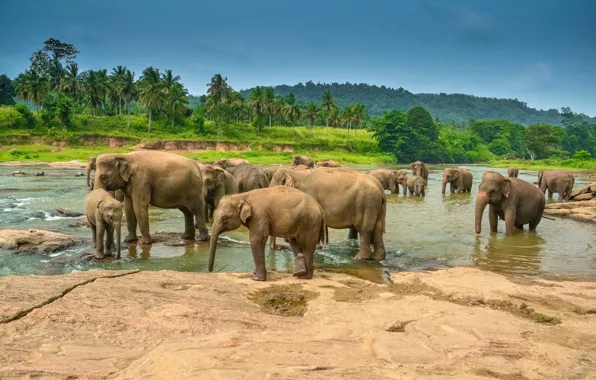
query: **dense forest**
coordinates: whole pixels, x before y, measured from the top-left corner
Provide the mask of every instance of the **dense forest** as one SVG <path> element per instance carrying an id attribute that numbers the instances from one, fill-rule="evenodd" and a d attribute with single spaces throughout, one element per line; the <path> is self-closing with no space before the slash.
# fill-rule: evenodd
<path id="1" fill-rule="evenodd" d="M 444 122 L 454 122 L 460 125 L 466 124 L 477 120 L 503 119 L 526 126 L 538 124 L 562 125 L 563 120 L 559 111 L 554 109 L 543 111 L 528 107 L 526 103 L 513 99 L 486 98 L 463 94 L 429 94 L 425 93 L 415 94 L 401 88 L 395 89 L 383 86 L 379 87 L 374 85 L 345 83 L 317 84 L 310 81 L 304 84 L 300 83 L 294 86 L 280 85 L 273 88 L 276 94 L 283 96 L 293 93 L 297 101 L 304 104 L 318 100 L 322 92 L 329 91 L 333 93 L 339 107 L 343 107 L 349 104 L 359 103 L 365 105 L 370 115 L 374 117 L 382 116 L 384 112 L 396 109 L 406 111 L 416 106 L 422 106 L 429 111 L 434 118 Z M 596 123 L 596 118 L 579 114 L 581 118 L 587 121 Z M 245 96 L 251 92 L 250 89 L 239 92 Z"/>
<path id="2" fill-rule="evenodd" d="M 63 139 L 81 133 L 121 134 L 154 136 L 191 139 L 205 138 L 251 142 L 258 137 L 263 142 L 263 136 L 287 136 L 297 149 L 306 149 L 315 144 L 320 148 L 330 147 L 323 131 L 344 129 L 346 133 L 334 134 L 336 140 L 340 135 L 342 149 L 363 154 L 390 153 L 401 163 L 420 159 L 431 163 L 448 162 L 485 162 L 495 159 L 540 159 L 549 158 L 587 160 L 596 154 L 596 120 L 574 113 L 569 109 L 537 111 L 516 100 L 489 99 L 465 95 L 427 94 L 413 94 L 403 89 L 347 84 L 316 85 L 311 82 L 294 86 L 256 87 L 248 91 L 235 91 L 222 74 L 215 74 L 206 86 L 206 95 L 192 98 L 177 74 L 149 66 L 138 76 L 123 65 L 112 69 L 80 70 L 75 60 L 79 52 L 73 45 L 54 39 L 50 39 L 30 57 L 31 65 L 14 79 L 0 74 L 0 133 L 11 133 L 17 130 L 33 130 L 38 133 Z M 306 133 L 297 133 L 296 127 L 303 126 Z"/>

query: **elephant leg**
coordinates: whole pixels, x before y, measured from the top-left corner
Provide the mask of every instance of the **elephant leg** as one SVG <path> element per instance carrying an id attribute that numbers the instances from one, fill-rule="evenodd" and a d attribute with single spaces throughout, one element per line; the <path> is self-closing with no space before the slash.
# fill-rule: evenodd
<path id="1" fill-rule="evenodd" d="M 514 231 L 516 215 L 515 211 L 511 210 L 505 210 L 504 215 L 506 230 L 506 235 L 513 235 Z"/>
<path id="2" fill-rule="evenodd" d="M 112 256 L 111 255 L 113 250 L 114 244 L 114 229 L 112 225 L 106 225 L 106 235 L 105 254 Z"/>
<path id="3" fill-rule="evenodd" d="M 251 231 L 250 238 L 250 242 L 255 268 L 252 279 L 258 281 L 266 281 L 267 273 L 265 263 L 265 247 L 268 235 L 267 233 L 263 234 Z"/>
<path id="4" fill-rule="evenodd" d="M 359 232 L 360 236 L 360 244 L 359 251 L 355 258 L 361 260 L 371 260 L 371 252 L 370 248 L 371 240 L 371 231 L 365 231 L 361 230 L 357 232 Z"/>
<path id="5" fill-rule="evenodd" d="M 133 205 L 134 213 L 137 219 L 138 226 L 141 234 L 141 238 L 139 242 L 140 245 L 147 245 L 152 244 L 152 239 L 149 231 L 148 210 L 148 204 L 139 202 L 135 202 Z"/>
<path id="6" fill-rule="evenodd" d="M 352 225 L 349 230 L 348 239 L 354 240 L 358 239 L 358 230 L 356 230 Z M 327 235 L 328 237 L 328 234 Z"/>
<path id="7" fill-rule="evenodd" d="M 529 230 L 532 231 L 536 230 L 537 225 L 540 223 L 543 214 L 543 210 L 541 210 L 536 216 L 529 224 Z"/>
<path id="8" fill-rule="evenodd" d="M 287 246 L 281 245 L 277 245 L 276 242 L 276 237 L 274 236 L 270 236 L 269 239 L 270 245 L 270 249 L 279 251 L 283 250 L 287 248 Z"/>
<path id="9" fill-rule="evenodd" d="M 206 196 L 204 199 L 205 208 L 204 209 L 204 217 L 206 222 L 210 221 L 209 220 L 209 209 L 207 206 L 208 202 Z M 193 231 L 194 229 L 194 214 L 193 216 Z M 193 232 L 193 236 L 194 238 L 194 234 Z"/>
<path id="10" fill-rule="evenodd" d="M 92 231 L 92 235 L 93 247 L 96 248 L 96 226 L 90 223 L 89 223 Z"/>
<path id="11" fill-rule="evenodd" d="M 203 200 L 203 197 L 196 197 L 194 204 L 190 205 L 189 210 L 194 215 L 195 219 L 196 227 L 199 231 L 199 241 L 207 241 L 210 237 L 206 225 L 205 219 L 205 215 L 204 211 L 207 206 Z"/>
<path id="12" fill-rule="evenodd" d="M 498 216 L 493 207 L 491 206 L 489 206 L 489 219 L 490 231 L 493 232 L 497 232 L 498 220 Z"/>
<path id="13" fill-rule="evenodd" d="M 96 216 L 96 250 L 95 257 L 99 259 L 105 258 L 104 257 L 104 243 L 105 227 L 102 219 L 98 216 Z"/>
<path id="14" fill-rule="evenodd" d="M 124 240 L 126 242 L 137 242 L 138 238 L 136 234 L 137 226 L 137 219 L 134 210 L 132 200 L 127 196 L 125 196 L 124 201 L 124 207 L 126 218 L 128 233 Z"/>
<path id="15" fill-rule="evenodd" d="M 372 235 L 372 240 L 374 251 L 374 257 L 376 261 L 380 261 L 385 260 L 386 254 L 386 249 L 384 245 L 383 236 L 383 232 L 382 223 L 377 222 L 377 224 L 374 229 Z"/>
<path id="16" fill-rule="evenodd" d="M 548 199 L 552 199 L 553 195 L 553 192 L 549 189 L 547 189 L 548 193 Z"/>
<path id="17" fill-rule="evenodd" d="M 514 226 L 516 229 L 523 230 L 523 224 L 514 223 Z"/>
<path id="18" fill-rule="evenodd" d="M 293 275 L 294 276 L 298 277 L 306 275 L 307 271 L 307 267 L 305 257 L 300 246 L 295 238 L 290 238 L 289 243 L 292 248 L 294 256 L 295 265 L 293 266 L 295 267 Z"/>
<path id="19" fill-rule="evenodd" d="M 182 239 L 187 240 L 194 240 L 195 238 L 195 229 L 194 216 L 187 207 L 183 207 L 178 209 L 184 214 L 185 222 L 185 228 L 184 232 L 182 236 Z"/>
<path id="20" fill-rule="evenodd" d="M 452 194 L 456 193 L 456 187 L 453 182 L 450 182 L 450 193 Z"/>
<path id="21" fill-rule="evenodd" d="M 303 245 L 303 255 L 305 260 L 306 268 L 306 274 L 303 276 L 298 277 L 304 279 L 312 279 L 314 272 L 314 256 L 316 248 L 316 240 L 311 243 Z"/>

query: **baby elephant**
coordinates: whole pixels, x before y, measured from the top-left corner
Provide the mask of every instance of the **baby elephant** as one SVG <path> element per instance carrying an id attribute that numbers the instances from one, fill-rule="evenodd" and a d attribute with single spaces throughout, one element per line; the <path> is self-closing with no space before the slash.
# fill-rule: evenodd
<path id="1" fill-rule="evenodd" d="M 418 197 L 424 197 L 425 195 L 425 188 L 424 184 L 425 182 L 423 177 L 416 175 L 412 176 L 407 179 L 407 184 L 410 194 L 410 195 L 414 195 Z"/>
<path id="2" fill-rule="evenodd" d="M 211 232 L 210 251 L 208 269 L 210 273 L 213 269 L 217 240 L 220 233 L 237 229 L 243 224 L 250 230 L 250 242 L 255 268 L 252 280 L 265 281 L 267 276 L 265 264 L 265 248 L 268 237 L 273 236 L 287 238 L 293 250 L 295 262 L 295 269 L 294 276 L 309 279 L 313 277 L 314 263 L 314 252 L 319 241 L 327 242 L 326 225 L 323 212 L 319 204 L 309 195 L 299 190 L 285 186 L 276 186 L 268 188 L 258 189 L 233 195 L 227 195 L 222 198 L 216 211 Z"/>
<path id="3" fill-rule="evenodd" d="M 107 230 L 105 241 L 105 252 L 109 255 L 111 255 L 112 246 L 114 242 L 114 231 L 116 231 L 117 247 L 117 258 L 121 257 L 121 225 L 123 204 L 119 201 L 113 198 L 111 194 L 102 188 L 90 191 L 85 198 L 85 202 L 84 207 L 87 218 L 92 230 L 93 243 L 96 250 L 95 258 L 104 258 L 104 235 Z"/>

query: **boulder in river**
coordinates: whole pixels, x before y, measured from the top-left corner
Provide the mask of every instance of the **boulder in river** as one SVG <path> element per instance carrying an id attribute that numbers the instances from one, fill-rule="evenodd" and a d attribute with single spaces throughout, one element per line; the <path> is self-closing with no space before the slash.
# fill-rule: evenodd
<path id="1" fill-rule="evenodd" d="M 22 171 L 14 171 L 12 175 L 16 177 L 22 177 L 26 176 L 26 173 Z"/>
<path id="2" fill-rule="evenodd" d="M 45 174 L 42 170 L 41 172 L 36 173 L 36 176 L 39 176 L 37 177 L 41 176 L 45 176 Z"/>
<path id="3" fill-rule="evenodd" d="M 3 229 L 0 232 L 0 248 L 14 250 L 20 253 L 49 253 L 63 250 L 76 244 L 82 242 L 82 239 L 61 233 L 42 230 L 33 230 L 35 229 L 25 230 Z"/>
<path id="4" fill-rule="evenodd" d="M 69 217 L 79 217 L 85 215 L 82 213 L 69 210 L 62 208 L 56 208 L 55 211 L 62 216 Z"/>
<path id="5" fill-rule="evenodd" d="M 75 177 L 85 177 L 85 173 L 81 172 L 79 172 L 75 174 Z"/>

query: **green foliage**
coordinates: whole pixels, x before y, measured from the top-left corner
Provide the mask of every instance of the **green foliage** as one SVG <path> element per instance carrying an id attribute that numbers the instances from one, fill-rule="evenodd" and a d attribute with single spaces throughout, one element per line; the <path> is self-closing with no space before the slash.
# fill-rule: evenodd
<path id="1" fill-rule="evenodd" d="M 561 154 L 561 150 L 558 148 L 560 145 L 563 132 L 560 128 L 554 127 L 550 125 L 534 125 L 527 128 L 525 132 L 525 140 L 528 151 L 532 159 L 536 158 L 539 159 Z"/>
<path id="2" fill-rule="evenodd" d="M 580 150 L 576 152 L 573 157 L 575 160 L 582 161 L 590 160 L 592 157 L 592 156 L 589 151 L 585 150 Z"/>
<path id="3" fill-rule="evenodd" d="M 14 105 L 15 103 L 13 98 L 14 94 L 14 87 L 11 80 L 3 73 L 0 77 L 0 106 L 5 105 Z"/>

